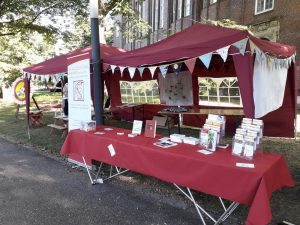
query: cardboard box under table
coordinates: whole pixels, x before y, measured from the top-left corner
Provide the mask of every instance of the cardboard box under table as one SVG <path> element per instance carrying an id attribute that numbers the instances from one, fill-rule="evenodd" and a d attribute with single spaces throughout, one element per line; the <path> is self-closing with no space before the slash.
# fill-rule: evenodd
<path id="1" fill-rule="evenodd" d="M 254 225 L 266 224 L 271 220 L 272 215 L 269 201 L 273 191 L 277 190 L 285 186 L 293 186 L 294 182 L 289 172 L 284 159 L 281 155 L 272 153 L 262 152 L 258 152 L 252 162 L 256 168 L 244 168 L 236 167 L 236 162 L 249 162 L 231 155 L 231 149 L 221 150 L 209 155 L 205 155 L 196 151 L 201 148 L 198 146 L 179 144 L 171 148 L 163 149 L 152 144 L 162 137 L 153 138 L 145 138 L 143 134 L 132 139 L 127 136 L 132 131 L 116 128 L 110 131 L 104 131 L 105 126 L 100 126 L 96 128 L 98 132 L 105 132 L 105 134 L 98 135 L 93 132 L 85 132 L 78 130 L 74 130 L 70 132 L 61 149 L 61 154 L 72 156 L 83 157 L 90 163 L 92 159 L 112 165 L 128 169 L 146 175 L 152 176 L 167 182 L 174 183 L 194 204 L 203 223 L 204 218 L 204 214 L 216 224 L 218 224 L 224 220 L 232 213 L 239 203 L 249 205 L 250 209 L 246 220 L 246 224 L 256 224 Z M 224 214 L 218 219 L 212 217 L 196 203 L 189 189 L 191 189 L 223 198 L 233 202 L 229 207 L 224 207 Z M 113 157 L 107 147 L 112 144 L 115 150 Z M 116 132 L 123 132 L 126 134 L 119 137 Z M 187 187 L 186 191 L 179 186 Z"/>

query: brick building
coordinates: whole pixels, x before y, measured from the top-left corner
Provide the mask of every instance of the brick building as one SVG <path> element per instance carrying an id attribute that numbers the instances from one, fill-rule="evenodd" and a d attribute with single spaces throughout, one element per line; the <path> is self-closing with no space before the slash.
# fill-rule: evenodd
<path id="1" fill-rule="evenodd" d="M 190 26 L 195 23 L 204 23 L 208 20 L 213 20 L 230 19 L 238 24 L 251 26 L 253 31 L 256 36 L 266 38 L 270 40 L 280 42 L 285 44 L 296 45 L 298 52 L 300 48 L 300 0 L 144 0 L 146 1 L 132 0 L 132 7 L 138 11 L 141 18 L 148 22 L 152 29 L 152 33 L 145 38 L 142 33 L 139 38 L 132 40 L 129 38 L 123 37 L 118 26 L 115 32 L 113 42 L 115 46 L 124 48 L 130 50 L 142 47 L 163 39 L 169 35 L 182 30 Z M 299 71 L 300 60 L 297 57 L 298 84 L 300 84 Z M 114 18 L 120 21 L 123 18 Z"/>

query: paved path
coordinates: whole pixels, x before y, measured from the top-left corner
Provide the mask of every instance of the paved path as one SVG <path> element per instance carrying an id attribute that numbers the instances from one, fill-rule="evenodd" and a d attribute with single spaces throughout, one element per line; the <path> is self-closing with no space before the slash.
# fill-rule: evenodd
<path id="1" fill-rule="evenodd" d="M 169 225 L 200 224 L 199 219 L 193 208 L 189 207 L 184 202 L 170 200 L 162 201 L 163 198 L 157 194 L 134 190 L 134 186 L 127 184 L 120 180 L 112 180 L 102 185 L 93 186 L 89 184 L 89 180 L 85 173 L 73 169 L 61 162 L 42 155 L 32 150 L 15 145 L 0 138 L 0 225 L 7 225 L 85 225 L 124 225 L 128 224 L 139 225 Z"/>

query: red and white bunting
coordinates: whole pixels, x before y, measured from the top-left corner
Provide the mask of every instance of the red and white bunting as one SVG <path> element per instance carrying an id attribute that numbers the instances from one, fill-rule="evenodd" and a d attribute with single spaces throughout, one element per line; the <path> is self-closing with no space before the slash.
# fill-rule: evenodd
<path id="1" fill-rule="evenodd" d="M 162 65 L 164 66 L 160 66 L 159 68 L 163 77 L 165 78 L 166 74 L 167 74 L 169 65 Z"/>
<path id="2" fill-rule="evenodd" d="M 230 46 L 226 46 L 226 47 L 216 50 L 216 52 L 220 55 L 224 62 L 226 62 L 228 55 L 228 51 Z"/>
<path id="3" fill-rule="evenodd" d="M 150 69 L 151 76 L 153 79 L 155 71 L 157 68 L 157 66 L 151 66 L 153 67 L 148 67 L 149 71 Z"/>
<path id="4" fill-rule="evenodd" d="M 142 77 L 143 72 L 145 68 L 146 67 L 139 67 L 137 68 L 139 72 L 141 77 Z"/>
<path id="5" fill-rule="evenodd" d="M 208 70 L 208 68 L 209 68 L 212 57 L 212 52 L 205 54 L 201 56 L 199 56 L 199 58 Z"/>
<path id="6" fill-rule="evenodd" d="M 119 67 L 121 75 L 122 78 L 123 76 L 123 71 L 124 71 L 126 67 L 120 66 Z"/>
<path id="7" fill-rule="evenodd" d="M 241 40 L 237 42 L 236 42 L 233 44 L 232 45 L 239 49 L 240 54 L 244 55 L 246 50 L 248 39 L 249 38 L 246 38 Z"/>
<path id="8" fill-rule="evenodd" d="M 134 67 L 128 67 L 129 74 L 131 79 L 134 77 L 135 72 L 136 68 Z"/>
<path id="9" fill-rule="evenodd" d="M 113 65 L 110 65 L 112 72 L 113 75 L 114 73 L 114 72 L 117 66 Z"/>
<path id="10" fill-rule="evenodd" d="M 197 58 L 192 58 L 188 60 L 185 60 L 184 62 L 191 74 L 192 73 L 193 73 L 195 67 L 196 59 Z"/>

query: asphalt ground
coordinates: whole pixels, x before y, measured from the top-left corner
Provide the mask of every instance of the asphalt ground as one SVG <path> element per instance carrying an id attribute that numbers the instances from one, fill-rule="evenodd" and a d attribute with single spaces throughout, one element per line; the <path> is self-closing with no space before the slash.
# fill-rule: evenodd
<path id="1" fill-rule="evenodd" d="M 139 225 L 143 224 L 148 225 L 169 225 L 200 224 L 200 220 L 194 208 L 188 205 L 182 198 L 166 197 L 159 193 L 152 192 L 150 187 L 140 187 L 140 184 L 133 184 L 117 179 L 110 180 L 100 185 L 90 185 L 88 177 L 84 171 L 73 169 L 63 161 L 51 158 L 31 149 L 11 143 L 5 140 L 0 138 L 0 225 L 48 225 L 52 224 L 59 225 L 84 225 L 96 225 L 103 224 L 107 225 L 128 224 Z"/>

